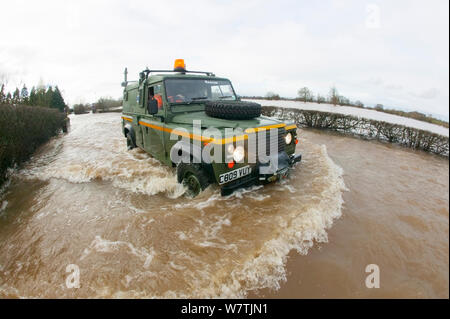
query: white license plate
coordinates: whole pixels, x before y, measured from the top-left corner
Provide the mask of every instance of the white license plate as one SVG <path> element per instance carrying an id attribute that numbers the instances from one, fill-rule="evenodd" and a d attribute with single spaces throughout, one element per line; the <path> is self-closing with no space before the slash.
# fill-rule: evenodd
<path id="1" fill-rule="evenodd" d="M 250 174 L 251 172 L 251 168 L 250 166 L 246 166 L 241 168 L 240 168 L 226 173 L 219 176 L 219 185 L 224 184 L 235 180 Z"/>

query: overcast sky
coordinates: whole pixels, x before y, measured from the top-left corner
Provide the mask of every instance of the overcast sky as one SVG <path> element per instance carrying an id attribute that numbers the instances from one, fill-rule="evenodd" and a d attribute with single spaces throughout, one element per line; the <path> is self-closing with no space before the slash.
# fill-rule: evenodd
<path id="1" fill-rule="evenodd" d="M 123 68 L 127 66 L 130 73 L 129 78 L 137 78 L 138 72 L 145 68 L 171 69 L 175 58 L 184 58 L 189 69 L 212 71 L 217 75 L 230 78 L 239 95 L 265 95 L 269 90 L 293 98 L 299 88 L 307 86 L 316 93 L 327 94 L 331 85 L 336 85 L 340 93 L 354 100 L 358 99 L 369 105 L 379 103 L 389 106 L 438 114 L 448 119 L 449 95 L 449 0 L 409 0 L 371 1 L 349 0 L 299 1 L 149 1 L 24 1 L 0 0 L 0 79 L 7 79 L 9 88 L 25 83 L 29 86 L 36 84 L 41 80 L 46 84 L 59 85 L 68 103 L 91 102 L 102 96 L 120 97 L 122 93 Z"/>

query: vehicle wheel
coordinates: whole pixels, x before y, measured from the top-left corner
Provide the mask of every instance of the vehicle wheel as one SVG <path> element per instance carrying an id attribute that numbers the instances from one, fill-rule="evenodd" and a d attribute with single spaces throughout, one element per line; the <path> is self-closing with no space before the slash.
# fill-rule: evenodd
<path id="1" fill-rule="evenodd" d="M 246 120 L 261 116 L 261 105 L 257 103 L 252 102 L 236 101 L 210 101 L 205 104 L 205 113 L 209 116 L 223 119 L 236 120 Z"/>
<path id="2" fill-rule="evenodd" d="M 207 176 L 204 171 L 199 164 L 180 163 L 177 167 L 177 176 L 178 182 L 183 184 L 188 189 L 186 194 L 191 197 L 195 197 L 209 185 L 209 181 Z"/>
<path id="3" fill-rule="evenodd" d="M 126 135 L 127 141 L 127 149 L 130 150 L 135 148 L 136 146 L 133 140 L 130 132 L 129 131 Z"/>

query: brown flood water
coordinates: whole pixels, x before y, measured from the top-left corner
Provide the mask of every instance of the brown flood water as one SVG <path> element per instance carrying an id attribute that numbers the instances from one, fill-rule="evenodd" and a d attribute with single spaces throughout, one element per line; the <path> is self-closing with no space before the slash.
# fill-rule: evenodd
<path id="1" fill-rule="evenodd" d="M 129 298 L 176 297 L 374 298 L 385 297 L 449 298 L 449 162 L 445 159 L 388 145 L 360 140 L 353 138 L 302 130 L 298 149 L 305 159 L 285 182 L 240 191 L 228 197 L 221 197 L 217 187 L 210 187 L 195 199 L 184 198 L 183 188 L 175 182 L 174 169 L 163 166 L 140 150 L 126 151 L 126 143 L 120 132 L 120 114 L 89 114 L 72 117 L 72 130 L 68 135 L 53 140 L 42 148 L 22 170 L 16 173 L 0 198 L 0 297 L 41 297 L 54 298 L 77 297 Z M 368 289 L 365 285 L 367 264 L 378 264 L 380 271 L 380 289 Z M 66 288 L 66 266 L 76 264 L 80 270 L 80 289 Z"/>

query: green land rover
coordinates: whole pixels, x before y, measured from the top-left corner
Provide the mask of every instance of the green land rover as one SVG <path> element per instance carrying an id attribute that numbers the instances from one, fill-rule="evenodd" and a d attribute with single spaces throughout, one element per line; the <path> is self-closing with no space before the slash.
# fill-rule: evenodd
<path id="1" fill-rule="evenodd" d="M 123 133 L 127 139 L 128 149 L 139 147 L 163 163 L 177 168 L 177 181 L 186 185 L 190 196 L 196 196 L 210 184 L 215 183 L 220 186 L 222 195 L 228 195 L 235 189 L 261 183 L 273 182 L 286 177 L 294 164 L 301 161 L 301 155 L 294 152 L 298 142 L 296 124 L 287 123 L 261 115 L 261 105 L 251 102 L 240 101 L 229 79 L 217 77 L 212 72 L 187 71 L 183 59 L 176 59 L 174 70 L 145 70 L 141 72 L 138 81 L 127 81 L 127 68 L 125 72 L 122 123 Z"/>

